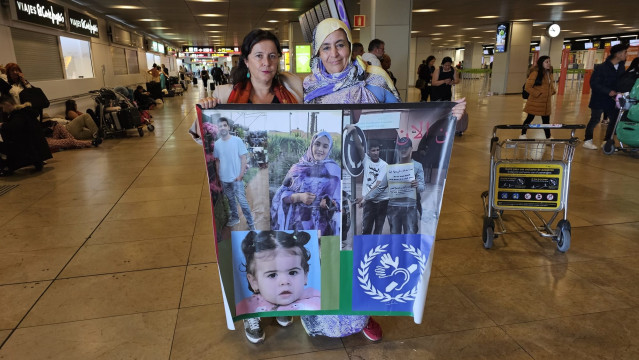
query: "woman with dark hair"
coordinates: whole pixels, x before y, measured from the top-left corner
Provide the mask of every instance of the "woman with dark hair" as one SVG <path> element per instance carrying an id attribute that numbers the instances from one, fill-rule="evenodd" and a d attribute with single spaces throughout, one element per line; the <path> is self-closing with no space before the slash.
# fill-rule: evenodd
<path id="1" fill-rule="evenodd" d="M 26 88 L 30 88 L 33 86 L 25 79 L 21 69 L 18 64 L 14 63 L 8 63 L 5 67 L 6 73 L 8 80 L 9 85 L 11 85 L 10 93 L 13 97 L 16 104 L 20 104 L 20 92 Z"/>
<path id="2" fill-rule="evenodd" d="M 431 55 L 427 57 L 427 58 L 423 64 L 419 66 L 418 73 L 418 77 L 423 80 L 424 80 L 426 84 L 423 89 L 420 90 L 421 94 L 421 98 L 420 101 L 426 102 L 431 93 L 431 88 L 432 76 L 435 69 L 434 65 L 436 60 L 435 56 Z"/>
<path id="3" fill-rule="evenodd" d="M 156 105 L 155 101 L 153 99 L 150 95 L 150 93 L 145 90 L 143 86 L 138 85 L 134 93 L 134 99 L 139 109 L 142 111 L 155 109 Z"/>
<path id="4" fill-rule="evenodd" d="M 282 103 L 300 103 L 302 99 L 302 86 L 301 81 L 297 76 L 287 73 L 278 71 L 279 60 L 282 55 L 280 43 L 276 36 L 267 30 L 255 29 L 245 36 L 241 48 L 240 60 L 231 75 L 232 79 L 231 84 L 216 86 L 212 96 L 200 100 L 199 104 L 204 108 L 214 108 L 217 104 L 234 103 L 250 103 L 259 104 Z M 258 317 L 244 320 L 245 335 L 250 342 L 259 343 L 264 341 L 265 335 Z M 196 121 L 188 131 L 197 141 L 201 138 L 202 132 Z M 276 321 L 282 326 L 289 326 L 292 322 L 292 317 L 276 317 Z M 218 175 L 209 173 L 209 177 L 213 179 Z M 213 146 L 206 150 L 212 153 Z"/>
<path id="5" fill-rule="evenodd" d="M 522 125 L 527 125 L 531 123 L 536 115 L 541 116 L 543 124 L 549 124 L 551 111 L 552 97 L 556 92 L 554 85 L 551 62 L 549 56 L 542 56 L 537 60 L 537 65 L 531 72 L 525 84 L 525 90 L 530 94 L 528 99 L 524 108 L 524 112 L 528 114 Z M 527 128 L 523 128 L 521 131 L 520 139 L 526 139 Z M 550 129 L 544 129 L 546 138 L 551 138 Z"/>
<path id="6" fill-rule="evenodd" d="M 452 97 L 452 85 L 458 84 L 460 82 L 457 70 L 456 72 L 452 65 L 452 60 L 449 56 L 442 58 L 441 66 L 433 71 L 432 76 L 431 101 L 451 101 Z"/>
<path id="7" fill-rule="evenodd" d="M 0 143 L 0 154 L 7 156 L 4 159 L 0 156 L 0 176 L 7 176 L 12 174 L 14 170 L 31 165 L 35 167 L 36 171 L 40 171 L 43 169 L 44 161 L 52 157 L 40 123 L 37 118 L 37 111 L 30 106 L 30 103 L 20 104 L 16 102 L 13 96 L 3 93 L 0 97 L 0 106 L 3 112 L 7 115 L 4 121 L 0 124 L 0 133 L 2 140 Z"/>

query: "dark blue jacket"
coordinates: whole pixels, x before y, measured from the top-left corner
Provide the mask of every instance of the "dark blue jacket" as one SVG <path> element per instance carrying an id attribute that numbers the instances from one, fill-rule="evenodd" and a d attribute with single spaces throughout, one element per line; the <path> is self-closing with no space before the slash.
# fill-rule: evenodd
<path id="1" fill-rule="evenodd" d="M 608 58 L 604 63 L 595 66 L 590 82 L 592 93 L 589 104 L 589 107 L 593 109 L 601 109 L 605 111 L 609 111 L 614 109 L 615 105 L 614 97 L 609 96 L 610 91 L 617 90 L 617 84 L 619 79 L 625 71 L 625 66 L 623 61 L 618 64 L 617 70 Z"/>

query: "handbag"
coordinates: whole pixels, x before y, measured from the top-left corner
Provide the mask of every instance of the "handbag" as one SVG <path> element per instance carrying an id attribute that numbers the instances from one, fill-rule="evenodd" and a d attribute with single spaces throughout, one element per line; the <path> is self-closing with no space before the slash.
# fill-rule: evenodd
<path id="1" fill-rule="evenodd" d="M 524 99 L 528 99 L 530 94 L 525 90 L 525 83 L 522 87 L 522 98 Z"/>
<path id="2" fill-rule="evenodd" d="M 415 86 L 417 88 L 421 90 L 425 88 L 426 86 L 426 81 L 423 79 L 417 79 Z"/>
<path id="3" fill-rule="evenodd" d="M 26 88 L 21 91 L 19 95 L 20 101 L 21 103 L 30 102 L 34 109 L 42 109 L 50 107 L 50 102 L 44 93 L 41 88 L 32 87 L 30 88 Z"/>

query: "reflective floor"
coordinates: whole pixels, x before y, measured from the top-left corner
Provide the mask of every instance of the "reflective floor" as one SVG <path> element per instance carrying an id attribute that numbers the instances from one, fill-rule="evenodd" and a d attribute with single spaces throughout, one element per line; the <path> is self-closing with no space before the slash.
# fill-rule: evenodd
<path id="1" fill-rule="evenodd" d="M 488 188 L 489 142 L 493 124 L 519 124 L 523 119 L 523 100 L 518 96 L 486 96 L 469 82 L 457 89 L 468 97 L 469 129 L 461 138 L 456 138 L 439 226 L 424 322 L 417 326 L 410 318 L 377 317 L 384 330 L 384 341 L 371 345 L 359 334 L 342 339 L 308 338 L 297 318 L 292 328 L 283 328 L 265 319 L 266 343 L 256 346 L 247 342 L 242 331 L 226 330 L 211 229 L 211 217 L 202 150 L 186 132 L 194 117 L 195 90 L 167 100 L 164 108 L 153 111 L 156 132 L 105 141 L 100 148 L 57 152 L 40 174 L 29 169 L 0 180 L 0 185 L 20 185 L 0 198 L 0 359 L 406 359 L 639 359 L 639 187 L 639 160 L 625 154 L 607 155 L 578 147 L 573 165 L 568 218 L 572 224 L 572 248 L 565 254 L 557 252 L 555 244 L 538 236 L 521 215 L 506 212 L 505 221 L 511 233 L 497 238 L 492 250 L 483 250 L 481 237 L 483 211 L 480 193 Z M 571 94 L 556 99 L 552 122 L 585 123 L 589 115 L 586 96 Z M 600 139 L 604 132 L 597 127 L 595 140 Z M 408 100 L 418 99 L 413 88 Z"/>

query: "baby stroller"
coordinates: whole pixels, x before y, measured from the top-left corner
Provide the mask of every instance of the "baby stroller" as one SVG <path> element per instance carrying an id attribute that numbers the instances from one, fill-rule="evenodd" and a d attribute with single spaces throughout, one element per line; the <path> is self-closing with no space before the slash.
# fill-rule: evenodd
<path id="1" fill-rule="evenodd" d="M 618 96 L 617 100 L 620 111 L 618 116 L 614 124 L 609 124 L 609 126 L 615 126 L 615 131 L 619 146 L 615 145 L 614 136 L 605 143 L 603 147 L 604 154 L 610 155 L 617 151 L 631 152 L 634 156 L 639 156 L 639 80 L 637 80 L 631 91 L 622 95 Z"/>

